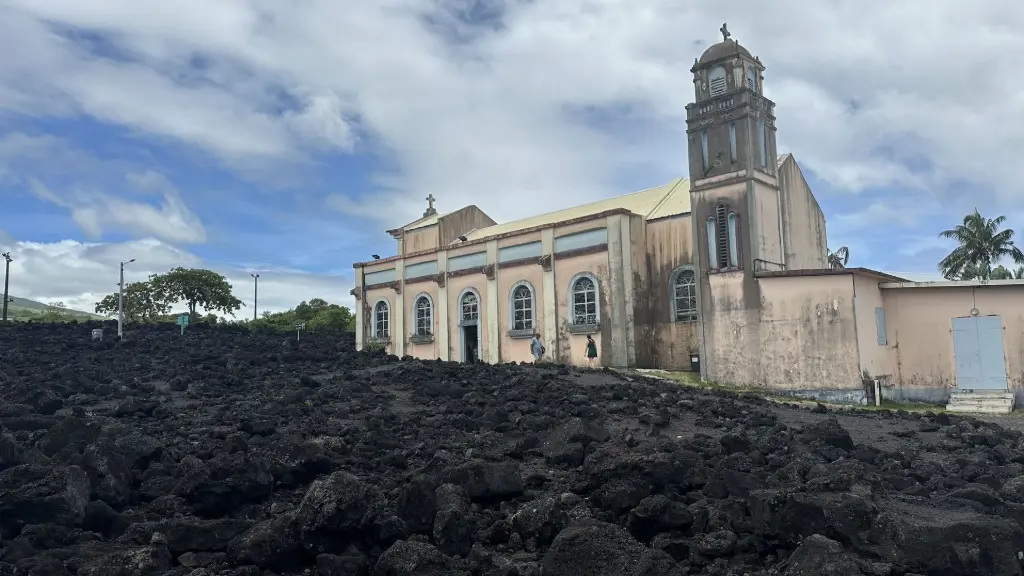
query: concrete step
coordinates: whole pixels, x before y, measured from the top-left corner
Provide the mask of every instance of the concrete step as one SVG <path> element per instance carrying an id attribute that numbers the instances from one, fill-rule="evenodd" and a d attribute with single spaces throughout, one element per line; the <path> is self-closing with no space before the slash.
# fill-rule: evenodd
<path id="1" fill-rule="evenodd" d="M 1014 394 L 1006 392 L 958 392 L 951 395 L 947 408 L 950 412 L 971 413 L 1006 414 L 1012 413 L 1014 406 Z"/>

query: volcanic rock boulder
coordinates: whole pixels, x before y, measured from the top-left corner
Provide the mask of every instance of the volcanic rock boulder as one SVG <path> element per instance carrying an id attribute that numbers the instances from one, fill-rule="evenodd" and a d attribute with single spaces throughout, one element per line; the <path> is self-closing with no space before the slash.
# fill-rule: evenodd
<path id="1" fill-rule="evenodd" d="M 544 576 L 621 576 L 636 575 L 639 562 L 644 553 L 644 547 L 622 528 L 612 524 L 591 520 L 584 520 L 571 525 L 560 532 L 543 558 L 542 567 Z"/>
<path id="2" fill-rule="evenodd" d="M 447 568 L 447 563 L 443 554 L 431 544 L 414 541 L 403 540 L 392 544 L 378 559 L 373 570 L 373 576 L 442 576 Z"/>
<path id="3" fill-rule="evenodd" d="M 427 533 L 432 530 L 435 516 L 437 510 L 435 498 L 435 483 L 428 478 L 421 476 L 410 481 L 396 490 L 394 501 L 395 514 L 403 521 L 410 532 L 420 532 Z"/>
<path id="4" fill-rule="evenodd" d="M 234 563 L 241 565 L 254 565 L 264 569 L 285 570 L 300 564 L 304 552 L 298 526 L 294 522 L 293 516 L 289 514 L 281 514 L 254 526 L 249 530 L 233 539 L 227 546 L 228 555 Z"/>
<path id="5" fill-rule="evenodd" d="M 860 566 L 840 544 L 821 535 L 816 534 L 804 539 L 796 550 L 787 561 L 784 576 L 858 576 L 862 574 Z"/>
<path id="6" fill-rule="evenodd" d="M 79 466 L 51 467 L 33 464 L 24 464 L 0 471 L 0 528 L 4 539 L 16 536 L 25 525 L 49 523 L 75 526 L 84 520 L 86 507 L 90 497 L 90 484 L 88 476 Z"/>
<path id="7" fill-rule="evenodd" d="M 460 487 L 452 484 L 445 484 L 437 489 L 435 499 L 437 506 L 437 511 L 433 525 L 433 539 L 438 548 L 446 554 L 464 556 L 468 554 L 473 544 L 472 526 L 470 522 L 470 502 L 467 492 Z"/>
<path id="8" fill-rule="evenodd" d="M 634 536 L 643 541 L 648 541 L 658 533 L 676 530 L 685 530 L 693 521 L 693 515 L 683 503 L 673 501 L 663 495 L 655 495 L 644 498 L 630 513 L 628 523 L 629 530 Z"/>
<path id="9" fill-rule="evenodd" d="M 582 463 L 586 453 L 586 448 L 588 444 L 605 442 L 610 436 L 608 431 L 596 423 L 580 418 L 573 418 L 552 431 L 542 447 L 542 452 L 549 462 L 556 464 L 565 464 L 577 466 Z"/>
<path id="10" fill-rule="evenodd" d="M 520 464 L 513 462 L 488 462 L 476 460 L 461 465 L 449 470 L 445 477 L 445 482 L 457 485 L 463 488 L 471 499 L 475 500 L 490 501 L 503 500 L 523 494 L 525 487 L 522 478 Z"/>
<path id="11" fill-rule="evenodd" d="M 1016 576 L 1022 573 L 1022 554 L 1024 550 L 1024 532 L 1018 522 L 1009 519 L 980 514 L 964 509 L 946 509 L 892 501 L 884 508 L 871 531 L 870 542 L 858 547 L 907 571 L 956 575 L 988 574 L 994 576 Z"/>
<path id="12" fill-rule="evenodd" d="M 339 471 L 314 482 L 306 492 L 295 518 L 303 546 L 311 552 L 342 553 L 353 543 L 361 539 L 366 530 L 370 529 L 382 511 L 384 500 L 377 490 L 350 473 Z"/>

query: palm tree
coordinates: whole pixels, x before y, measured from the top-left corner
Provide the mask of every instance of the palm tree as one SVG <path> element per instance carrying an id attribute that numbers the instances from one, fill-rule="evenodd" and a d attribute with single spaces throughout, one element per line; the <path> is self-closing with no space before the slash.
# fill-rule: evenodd
<path id="1" fill-rule="evenodd" d="M 1024 253 L 1013 244 L 1013 229 L 999 229 L 1005 220 L 1005 216 L 999 216 L 994 219 L 986 219 L 976 210 L 965 216 L 962 223 L 953 228 L 940 233 L 941 238 L 956 240 L 960 245 L 938 263 L 938 269 L 946 279 L 991 279 L 994 264 L 1004 258 L 1011 258 L 1018 264 L 1024 265 Z"/>
<path id="2" fill-rule="evenodd" d="M 849 260 L 849 249 L 845 246 L 833 251 L 829 250 L 827 257 L 829 268 L 833 270 L 844 269 Z"/>

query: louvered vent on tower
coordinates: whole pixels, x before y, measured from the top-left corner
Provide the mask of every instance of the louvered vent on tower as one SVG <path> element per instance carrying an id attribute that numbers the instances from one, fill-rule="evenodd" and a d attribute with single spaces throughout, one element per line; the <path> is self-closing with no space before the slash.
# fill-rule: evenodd
<path id="1" fill-rule="evenodd" d="M 727 88 L 726 72 L 724 67 L 720 66 L 717 66 L 710 71 L 708 79 L 708 84 L 711 97 L 726 93 Z"/>
<path id="2" fill-rule="evenodd" d="M 716 221 L 717 253 L 718 267 L 721 269 L 728 267 L 729 261 L 728 248 L 729 250 L 727 215 L 727 209 L 724 203 L 719 202 L 716 207 Z"/>
<path id="3" fill-rule="evenodd" d="M 712 78 L 709 84 L 710 86 L 710 92 L 712 96 L 723 94 L 726 92 L 727 85 L 726 84 L 726 79 L 724 76 L 717 78 Z"/>

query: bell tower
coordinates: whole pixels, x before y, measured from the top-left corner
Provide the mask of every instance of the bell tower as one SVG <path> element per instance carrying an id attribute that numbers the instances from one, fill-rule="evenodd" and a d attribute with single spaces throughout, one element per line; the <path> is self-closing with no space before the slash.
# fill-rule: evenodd
<path id="1" fill-rule="evenodd" d="M 758 377 L 760 342 L 758 329 L 762 299 L 757 272 L 786 270 L 782 222 L 782 201 L 777 174 L 774 104 L 764 96 L 764 64 L 735 40 L 725 24 L 721 25 L 722 41 L 709 47 L 691 67 L 696 100 L 686 107 L 689 171 L 691 186 L 691 214 L 695 251 L 693 261 L 699 271 L 700 347 L 702 377 L 725 382 L 756 382 Z"/>
<path id="2" fill-rule="evenodd" d="M 686 107 L 691 203 L 701 269 L 709 273 L 732 270 L 745 270 L 749 273 L 759 270 L 785 268 L 780 225 L 774 103 L 763 96 L 764 64 L 734 39 L 726 24 L 721 26 L 722 41 L 708 48 L 692 66 L 695 101 Z"/>
<path id="3" fill-rule="evenodd" d="M 707 49 L 691 68 L 695 91 L 695 102 L 687 107 L 687 118 L 689 142 L 689 170 L 691 181 L 698 181 L 744 170 L 756 170 L 771 175 L 775 172 L 775 150 L 774 103 L 763 97 L 763 64 L 733 38 L 725 23 L 720 30 L 724 40 Z"/>

